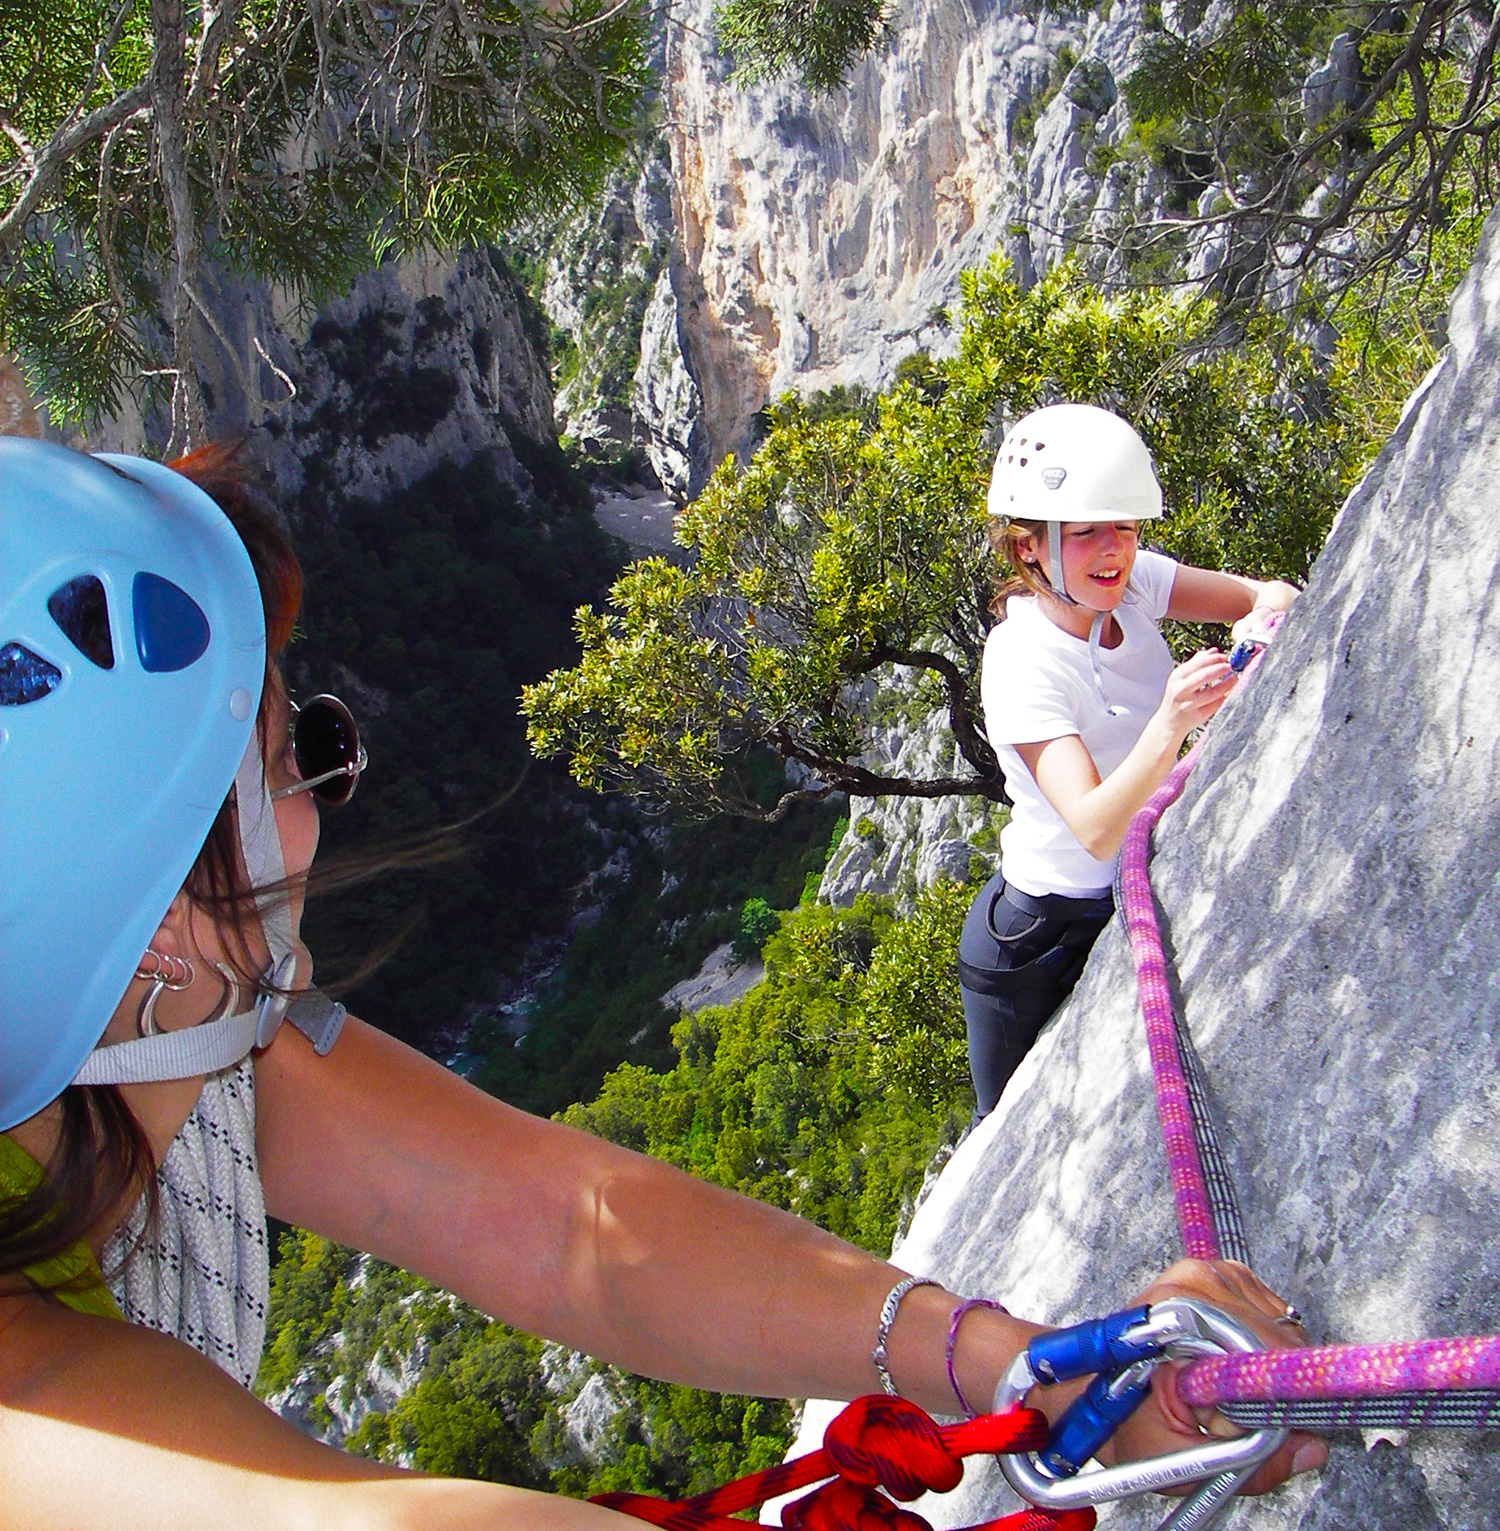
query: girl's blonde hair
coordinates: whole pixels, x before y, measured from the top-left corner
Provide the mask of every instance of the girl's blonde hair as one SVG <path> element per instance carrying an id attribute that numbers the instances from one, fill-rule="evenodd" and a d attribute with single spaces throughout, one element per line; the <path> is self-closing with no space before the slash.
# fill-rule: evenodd
<path id="1" fill-rule="evenodd" d="M 1012 570 L 1012 574 L 998 585 L 989 605 L 990 612 L 999 620 L 1005 619 L 1007 605 L 1011 597 L 1022 594 L 1056 597 L 1043 571 L 1036 562 L 1021 558 L 1019 550 L 1021 541 L 1026 537 L 1041 538 L 1045 536 L 1046 525 L 1044 521 L 1014 518 L 1007 520 L 991 519 L 988 532 L 990 546 Z"/>

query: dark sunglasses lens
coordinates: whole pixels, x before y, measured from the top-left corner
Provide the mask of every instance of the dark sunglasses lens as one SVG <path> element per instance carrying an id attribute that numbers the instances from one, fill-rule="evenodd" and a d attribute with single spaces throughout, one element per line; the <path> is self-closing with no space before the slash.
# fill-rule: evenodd
<path id="1" fill-rule="evenodd" d="M 323 695 L 302 704 L 294 719 L 292 749 L 302 780 L 310 780 L 341 769 L 348 774 L 334 776 L 309 790 L 321 801 L 331 806 L 342 804 L 352 795 L 358 779 L 355 770 L 359 755 L 359 740 L 357 728 L 346 706 L 335 697 Z"/>

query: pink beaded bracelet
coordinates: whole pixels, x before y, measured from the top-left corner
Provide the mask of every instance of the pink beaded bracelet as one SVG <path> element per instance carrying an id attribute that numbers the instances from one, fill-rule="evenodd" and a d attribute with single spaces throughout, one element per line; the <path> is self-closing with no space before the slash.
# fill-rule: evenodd
<path id="1" fill-rule="evenodd" d="M 966 1417 L 974 1419 L 976 1412 L 969 1404 L 960 1386 L 955 1369 L 955 1350 L 961 1323 L 969 1311 L 975 1308 L 984 1308 L 1003 1313 L 1009 1312 L 1001 1303 L 982 1298 L 968 1298 L 959 1303 L 952 1312 L 945 1347 L 945 1360 L 947 1375 L 952 1390 Z"/>

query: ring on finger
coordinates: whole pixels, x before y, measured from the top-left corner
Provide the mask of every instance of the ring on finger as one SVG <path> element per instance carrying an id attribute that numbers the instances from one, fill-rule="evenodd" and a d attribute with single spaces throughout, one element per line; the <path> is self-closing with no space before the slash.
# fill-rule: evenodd
<path id="1" fill-rule="evenodd" d="M 1275 1324 L 1298 1327 L 1305 1327 L 1304 1319 L 1298 1308 L 1290 1302 L 1286 1302 L 1283 1313 L 1274 1320 Z"/>

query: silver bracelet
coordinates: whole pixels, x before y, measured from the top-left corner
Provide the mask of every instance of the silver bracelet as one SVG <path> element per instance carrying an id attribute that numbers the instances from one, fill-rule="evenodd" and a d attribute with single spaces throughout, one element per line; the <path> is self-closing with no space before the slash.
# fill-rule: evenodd
<path id="1" fill-rule="evenodd" d="M 885 1394 L 898 1397 L 898 1391 L 888 1368 L 888 1343 L 893 1325 L 902 1301 L 914 1289 L 921 1286 L 941 1286 L 940 1282 L 931 1278 L 916 1276 L 906 1276 L 893 1287 L 884 1300 L 877 1325 L 876 1341 L 871 1358 Z"/>

